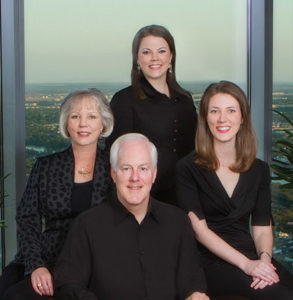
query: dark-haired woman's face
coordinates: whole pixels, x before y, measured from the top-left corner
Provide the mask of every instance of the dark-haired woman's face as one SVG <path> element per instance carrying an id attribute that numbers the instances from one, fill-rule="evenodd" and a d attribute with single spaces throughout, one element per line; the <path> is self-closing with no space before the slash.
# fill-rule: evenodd
<path id="1" fill-rule="evenodd" d="M 144 75 L 146 79 L 150 82 L 158 80 L 166 80 L 166 77 L 169 65 L 171 63 L 172 55 L 168 44 L 166 40 L 160 37 L 153 36 L 149 36 L 145 37 L 141 40 L 138 51 L 138 56 L 137 63 Z"/>
<path id="2" fill-rule="evenodd" d="M 218 93 L 210 98 L 209 105 L 208 104 L 207 122 L 210 130 L 213 136 L 215 144 L 218 142 L 223 143 L 232 142 L 234 146 L 236 136 L 241 126 L 242 120 L 242 116 L 240 106 L 238 101 L 231 95 L 222 93 Z"/>

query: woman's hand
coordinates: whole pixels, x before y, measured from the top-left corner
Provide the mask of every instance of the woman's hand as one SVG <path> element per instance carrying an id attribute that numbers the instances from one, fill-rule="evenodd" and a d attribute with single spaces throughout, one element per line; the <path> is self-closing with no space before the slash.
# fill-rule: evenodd
<path id="1" fill-rule="evenodd" d="M 53 296 L 53 285 L 52 276 L 48 269 L 44 267 L 40 267 L 35 270 L 31 273 L 31 283 L 34 290 L 34 291 L 40 295 Z"/>
<path id="2" fill-rule="evenodd" d="M 244 267 L 243 271 L 248 275 L 252 276 L 254 280 L 251 287 L 255 288 L 263 288 L 266 286 L 265 283 L 266 281 L 268 286 L 273 284 L 279 282 L 279 277 L 277 273 L 275 272 L 276 268 L 270 263 L 265 262 L 260 260 L 252 260 L 248 259 L 248 260 Z"/>
<path id="3" fill-rule="evenodd" d="M 253 277 L 253 281 L 251 285 L 249 286 L 252 288 L 256 290 L 257 289 L 262 289 L 273 284 L 263 280 L 256 277 Z"/>

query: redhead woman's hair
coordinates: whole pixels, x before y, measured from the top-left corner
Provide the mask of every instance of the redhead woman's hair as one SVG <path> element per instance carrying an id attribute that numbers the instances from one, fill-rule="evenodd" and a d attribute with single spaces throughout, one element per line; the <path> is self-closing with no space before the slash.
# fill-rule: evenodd
<path id="1" fill-rule="evenodd" d="M 185 95 L 190 96 L 190 94 L 182 88 L 179 85 L 176 80 L 175 72 L 176 52 L 174 39 L 170 32 L 164 27 L 160 25 L 149 25 L 140 29 L 136 34 L 133 41 L 132 46 L 132 59 L 131 82 L 133 87 L 138 97 L 142 99 L 146 98 L 145 94 L 142 87 L 142 83 L 145 78 L 142 71 L 138 70 L 137 59 L 138 61 L 138 53 L 140 45 L 142 39 L 148 36 L 152 36 L 159 37 L 163 38 L 167 43 L 169 47 L 172 54 L 171 65 L 172 72 L 167 72 L 167 83 L 170 88 L 181 94 Z"/>
<path id="2" fill-rule="evenodd" d="M 199 165 L 212 171 L 219 169 L 219 162 L 214 151 L 213 136 L 209 128 L 207 121 L 208 110 L 210 99 L 215 95 L 221 93 L 230 95 L 238 101 L 241 111 L 242 119 L 242 123 L 236 137 L 235 148 L 236 146 L 236 163 L 229 167 L 232 171 L 241 173 L 249 169 L 256 157 L 257 147 L 256 135 L 252 125 L 250 111 L 250 107 L 246 96 L 240 87 L 229 81 L 222 81 L 210 84 L 202 96 L 200 104 L 198 124 L 196 136 L 196 144 L 195 149 L 197 154 L 195 162 Z"/>

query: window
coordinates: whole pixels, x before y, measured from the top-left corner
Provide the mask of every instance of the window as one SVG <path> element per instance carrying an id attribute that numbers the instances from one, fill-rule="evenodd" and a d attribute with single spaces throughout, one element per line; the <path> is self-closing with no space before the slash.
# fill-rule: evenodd
<path id="1" fill-rule="evenodd" d="M 66 142 L 59 135 L 57 126 L 58 110 L 61 99 L 72 90 L 89 87 L 100 88 L 110 99 L 116 91 L 129 84 L 131 63 L 131 42 L 137 30 L 143 26 L 154 23 L 166 26 L 174 36 L 177 50 L 177 77 L 183 86 L 192 92 L 196 102 L 209 82 L 224 79 L 234 81 L 246 89 L 247 85 L 246 59 L 247 53 L 247 5 L 246 0 L 207 0 L 203 1 L 185 0 L 151 0 L 146 3 L 135 0 L 116 1 L 98 0 L 23 0 L 17 1 L 1 0 L 2 58 L 3 133 L 3 152 L 4 174 L 11 173 L 5 184 L 5 190 L 9 195 L 5 205 L 5 218 L 7 226 L 5 237 L 6 263 L 13 259 L 16 249 L 16 235 L 15 218 L 16 202 L 20 200 L 25 184 L 25 174 L 30 172 L 31 166 L 36 157 L 57 151 L 67 146 Z M 25 83 L 26 103 L 23 102 L 24 79 L 23 58 L 25 52 Z M 26 117 L 26 137 L 24 131 L 24 117 Z M 25 142 L 26 138 L 26 158 L 24 157 Z M 23 41 L 23 27 L 25 32 L 25 41 Z M 25 158 L 26 162 L 26 173 L 24 169 Z"/>
<path id="2" fill-rule="evenodd" d="M 26 105 L 26 141 L 27 175 L 36 157 L 60 150 L 69 144 L 58 133 L 58 113 L 60 102 L 66 94 L 73 90 L 90 87 L 95 87 L 103 91 L 110 100 L 115 92 L 129 84 L 131 64 L 131 45 L 133 37 L 139 28 L 149 24 L 160 24 L 167 27 L 175 38 L 177 54 L 176 75 L 182 86 L 192 92 L 196 104 L 209 82 L 224 79 L 234 81 L 246 89 L 246 54 L 246 35 L 247 29 L 246 0 L 236 1 L 231 0 L 219 1 L 215 0 L 197 1 L 189 0 L 181 1 L 177 0 L 165 1 L 152 0 L 145 2 L 130 0 L 112 2 L 105 0 L 96 1 L 72 0 L 49 0 L 45 1 L 25 0 Z M 118 13 L 113 16 L 113 5 Z"/>
<path id="3" fill-rule="evenodd" d="M 274 0 L 274 20 L 273 35 L 274 39 L 273 50 L 273 109 L 283 113 L 291 120 L 293 120 L 293 28 L 293 2 L 290 0 Z M 286 266 L 289 271 L 293 272 L 293 188 L 285 189 L 281 185 L 287 182 L 282 180 L 272 182 L 273 207 L 273 211 L 275 223 L 275 239 L 274 256 Z M 280 152 L 280 148 L 286 148 L 284 144 L 278 144 L 277 141 L 283 138 L 289 141 L 293 144 L 293 139 L 290 140 L 284 130 L 288 130 L 292 132 L 292 126 L 283 118 L 275 112 L 273 112 L 272 127 L 273 149 L 273 158 L 278 159 L 286 163 L 289 163 L 288 159 Z M 291 161 L 291 177 L 292 175 L 292 159 Z"/>

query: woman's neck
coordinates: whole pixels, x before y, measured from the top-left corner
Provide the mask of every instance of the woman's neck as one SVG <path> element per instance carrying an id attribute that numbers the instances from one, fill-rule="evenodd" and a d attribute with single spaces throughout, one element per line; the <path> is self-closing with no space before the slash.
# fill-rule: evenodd
<path id="1" fill-rule="evenodd" d="M 92 161 L 94 160 L 95 162 L 97 148 L 97 144 L 94 144 L 83 146 L 72 144 L 73 154 L 74 154 L 75 162 L 82 162 L 86 161 L 87 162 Z"/>
<path id="2" fill-rule="evenodd" d="M 233 141 L 225 143 L 214 142 L 214 148 L 217 159 L 218 158 L 220 165 L 220 166 L 227 167 L 228 167 L 235 163 L 236 159 L 236 150 L 234 141 L 232 142 Z"/>
<path id="3" fill-rule="evenodd" d="M 153 79 L 148 79 L 148 81 L 153 87 L 155 89 L 159 92 L 168 96 L 169 97 L 170 97 L 170 93 L 168 85 L 165 78 L 161 78 L 163 79 L 159 79 L 151 80 Z"/>

